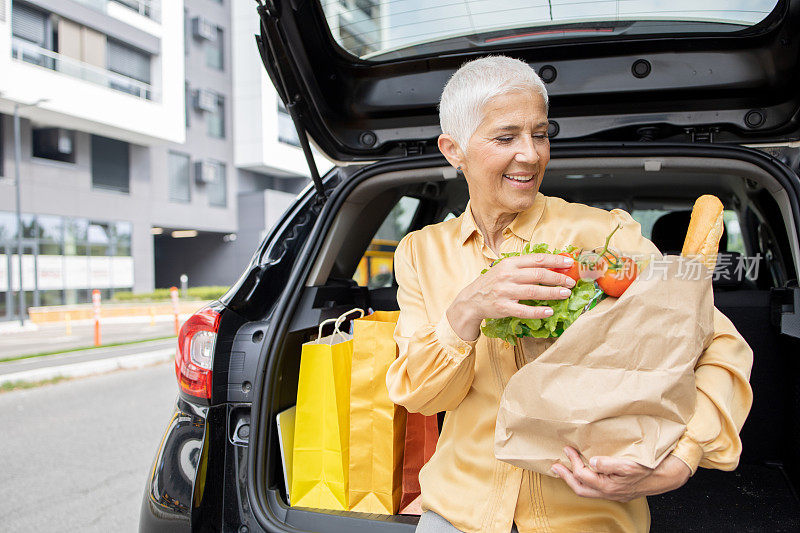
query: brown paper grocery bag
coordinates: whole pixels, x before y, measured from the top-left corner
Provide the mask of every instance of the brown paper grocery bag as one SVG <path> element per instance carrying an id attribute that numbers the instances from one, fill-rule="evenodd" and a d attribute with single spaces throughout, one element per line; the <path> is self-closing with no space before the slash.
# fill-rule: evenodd
<path id="1" fill-rule="evenodd" d="M 408 413 L 407 418 L 403 464 L 402 485 L 402 497 L 400 505 L 400 514 L 415 515 L 421 515 L 422 511 L 420 499 L 421 491 L 419 480 L 420 469 L 425 465 L 435 452 L 439 434 L 437 415 L 423 415 L 419 413 Z"/>
<path id="2" fill-rule="evenodd" d="M 397 348 L 393 335 L 400 311 L 377 311 L 369 315 L 354 320 L 353 353 L 350 384 L 349 473 L 349 504 L 352 511 L 392 515 L 398 511 L 401 495 L 402 463 L 406 416 L 406 410 L 390 401 L 385 378 L 388 368 L 396 358 Z"/>
<path id="3" fill-rule="evenodd" d="M 553 462 L 569 463 L 562 449 L 571 445 L 587 458 L 600 455 L 629 459 L 650 468 L 656 467 L 674 447 L 694 412 L 696 397 L 694 369 L 697 360 L 713 338 L 713 292 L 708 271 L 698 261 L 678 256 L 667 256 L 651 261 L 620 298 L 608 298 L 580 317 L 544 352 L 513 375 L 505 388 L 498 412 L 495 436 L 495 452 L 497 459 L 550 476 Z"/>

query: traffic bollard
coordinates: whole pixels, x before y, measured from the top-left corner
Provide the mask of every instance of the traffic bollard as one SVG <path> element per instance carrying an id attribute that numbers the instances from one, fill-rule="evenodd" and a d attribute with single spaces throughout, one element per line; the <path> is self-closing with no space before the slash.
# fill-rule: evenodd
<path id="1" fill-rule="evenodd" d="M 174 321 L 175 335 L 179 335 L 179 310 L 178 306 L 179 300 L 178 289 L 174 286 L 170 288 L 170 294 L 172 302 L 174 317 Z"/>
<path id="2" fill-rule="evenodd" d="M 101 310 L 101 295 L 99 289 L 94 289 L 92 292 L 92 298 L 94 310 L 94 346 L 101 346 L 100 314 Z"/>

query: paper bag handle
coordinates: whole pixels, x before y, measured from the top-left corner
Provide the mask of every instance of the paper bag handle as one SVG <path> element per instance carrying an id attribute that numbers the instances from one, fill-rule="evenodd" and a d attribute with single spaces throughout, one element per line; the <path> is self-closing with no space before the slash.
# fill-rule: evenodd
<path id="1" fill-rule="evenodd" d="M 339 328 L 346 317 L 351 314 L 355 312 L 360 312 L 360 318 L 364 316 L 364 311 L 359 308 L 354 308 L 344 313 L 337 318 L 333 318 L 325 320 L 319 325 L 318 332 L 318 339 L 322 337 L 322 329 L 325 324 L 333 322 L 335 325 L 333 335 L 340 334 L 338 335 L 343 335 Z"/>
<path id="2" fill-rule="evenodd" d="M 333 318 L 325 320 L 319 325 L 318 331 L 318 335 L 317 339 L 323 338 L 322 337 L 322 330 L 324 326 L 328 323 L 335 323 L 340 319 L 336 318 Z M 338 328 L 336 328 L 335 331 L 338 331 Z"/>
<path id="3" fill-rule="evenodd" d="M 360 314 L 359 318 L 364 317 L 365 313 L 361 308 L 354 308 L 339 316 L 336 322 L 335 328 L 336 332 L 341 333 L 339 328 L 344 321 L 347 316 L 355 312 L 359 312 Z"/>

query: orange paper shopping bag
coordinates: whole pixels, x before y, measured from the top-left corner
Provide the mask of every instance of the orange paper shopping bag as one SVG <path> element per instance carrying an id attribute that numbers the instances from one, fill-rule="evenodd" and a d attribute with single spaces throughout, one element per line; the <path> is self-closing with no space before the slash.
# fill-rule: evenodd
<path id="1" fill-rule="evenodd" d="M 405 409 L 391 402 L 385 382 L 386 372 L 396 357 L 397 349 L 393 335 L 399 312 L 377 311 L 368 316 L 354 320 L 353 339 L 353 353 L 350 393 L 349 489 L 350 510 L 361 512 L 392 515 L 396 513 L 400 505 L 403 447 L 405 432 Z"/>

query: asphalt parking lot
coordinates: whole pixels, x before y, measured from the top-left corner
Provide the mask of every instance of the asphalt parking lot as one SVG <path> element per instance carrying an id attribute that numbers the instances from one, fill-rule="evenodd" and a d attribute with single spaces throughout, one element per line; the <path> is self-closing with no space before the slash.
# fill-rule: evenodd
<path id="1" fill-rule="evenodd" d="M 145 481 L 163 430 L 169 418 L 177 394 L 173 364 L 166 363 L 135 370 L 121 371 L 0 394 L 0 425 L 3 429 L 0 463 L 3 481 L 0 485 L 0 521 L 3 531 L 69 531 L 126 532 L 137 531 L 139 510 Z"/>

